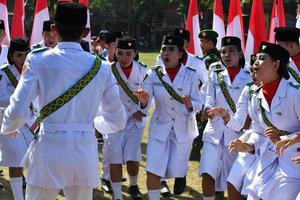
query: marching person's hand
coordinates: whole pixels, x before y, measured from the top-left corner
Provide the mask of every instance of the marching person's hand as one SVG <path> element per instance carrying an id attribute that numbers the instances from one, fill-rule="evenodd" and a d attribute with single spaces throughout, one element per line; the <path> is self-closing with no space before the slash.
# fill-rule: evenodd
<path id="1" fill-rule="evenodd" d="M 220 107 L 215 107 L 211 109 L 210 109 L 207 114 L 209 115 L 207 116 L 211 119 L 216 116 L 218 116 L 222 117 L 225 122 L 228 123 L 230 119 L 230 115 L 224 108 Z"/>
<path id="2" fill-rule="evenodd" d="M 140 91 L 136 91 L 133 93 L 139 100 L 141 108 L 145 108 L 148 104 L 149 99 L 149 95 L 146 91 L 142 90 L 138 90 Z"/>
<path id="3" fill-rule="evenodd" d="M 264 132 L 266 137 L 272 141 L 272 143 L 276 144 L 277 142 L 281 140 L 280 137 L 278 130 L 276 130 L 276 129 L 272 127 L 267 127 L 269 128 L 266 128 Z"/>
<path id="4" fill-rule="evenodd" d="M 295 134 L 297 135 L 294 135 L 288 138 L 277 142 L 276 145 L 276 154 L 280 156 L 281 156 L 284 150 L 291 145 L 296 143 L 299 142 L 300 138 L 300 135 L 299 134 Z"/>
<path id="5" fill-rule="evenodd" d="M 291 159 L 294 163 L 299 164 L 300 164 L 300 156 L 296 157 L 295 157 Z"/>
<path id="6" fill-rule="evenodd" d="M 240 152 L 253 152 L 254 150 L 254 146 L 250 144 L 244 142 L 239 139 L 234 139 L 236 140 L 231 141 L 228 148 L 228 151 L 231 152 L 235 151 Z"/>
<path id="7" fill-rule="evenodd" d="M 134 120 L 132 121 L 141 122 L 143 117 L 143 113 L 140 111 L 138 111 L 134 113 L 131 115 L 131 118 Z"/>
<path id="8" fill-rule="evenodd" d="M 185 105 L 187 110 L 192 111 L 193 111 L 193 106 L 191 101 L 189 97 L 187 96 L 182 96 L 182 100 L 184 104 Z"/>

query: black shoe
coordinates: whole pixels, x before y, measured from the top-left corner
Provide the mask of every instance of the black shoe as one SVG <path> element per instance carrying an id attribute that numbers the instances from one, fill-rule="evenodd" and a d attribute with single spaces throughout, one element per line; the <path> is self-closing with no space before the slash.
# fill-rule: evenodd
<path id="1" fill-rule="evenodd" d="M 1 182 L 0 185 L 0 189 L 3 190 L 4 186 Z"/>
<path id="2" fill-rule="evenodd" d="M 222 191 L 216 191 L 215 194 L 215 199 L 218 200 L 224 200 L 224 192 Z"/>
<path id="3" fill-rule="evenodd" d="M 140 191 L 138 186 L 137 185 L 133 185 L 129 187 L 129 193 L 132 200 L 142 200 L 142 195 Z"/>
<path id="4" fill-rule="evenodd" d="M 160 192 L 161 195 L 166 198 L 170 196 L 170 190 L 168 186 L 166 181 L 161 181 L 161 185 Z"/>
<path id="5" fill-rule="evenodd" d="M 101 190 L 107 193 L 113 193 L 112 187 L 111 186 L 111 182 L 110 181 L 105 179 L 101 179 Z"/>
<path id="6" fill-rule="evenodd" d="M 173 190 L 175 195 L 179 195 L 183 193 L 185 191 L 186 185 L 186 177 L 182 177 L 184 178 L 175 178 L 175 181 Z"/>
<path id="7" fill-rule="evenodd" d="M 3 170 L 1 168 L 0 170 L 0 174 L 2 175 L 3 174 Z"/>

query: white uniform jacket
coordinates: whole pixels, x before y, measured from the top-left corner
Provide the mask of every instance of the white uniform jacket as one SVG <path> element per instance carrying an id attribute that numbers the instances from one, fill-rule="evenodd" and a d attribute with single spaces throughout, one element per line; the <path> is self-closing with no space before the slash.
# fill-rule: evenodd
<path id="1" fill-rule="evenodd" d="M 271 109 L 269 106 L 263 94 L 261 89 L 255 99 L 251 103 L 251 114 L 253 122 L 253 132 L 256 134 L 251 134 L 254 136 L 252 141 L 256 149 L 256 153 L 260 156 L 262 167 L 267 166 L 274 161 L 277 157 L 275 153 L 275 146 L 270 140 L 266 138 L 264 134 L 264 130 L 268 127 L 264 122 L 260 113 L 258 104 L 258 100 L 261 100 L 266 116 L 273 125 L 277 128 L 281 130 L 288 131 L 292 135 L 285 136 L 281 136 L 281 138 L 289 137 L 294 134 L 300 134 L 300 108 L 299 104 L 300 94 L 300 90 L 297 86 L 293 86 L 288 80 L 282 79 L 276 92 L 271 104 Z M 297 147 L 300 146 L 296 144 L 289 147 L 284 151 L 282 156 L 278 157 L 279 161 L 279 165 L 285 176 L 295 178 L 300 178 L 300 166 L 292 162 L 291 158 L 298 156 Z"/>
<path id="2" fill-rule="evenodd" d="M 8 63 L 7 58 L 8 50 L 8 46 L 0 44 L 1 45 L 0 60 L 0 66 L 4 64 Z"/>
<path id="3" fill-rule="evenodd" d="M 145 110 L 149 109 L 152 97 L 154 97 L 155 103 L 155 109 L 151 119 L 149 133 L 151 137 L 164 142 L 167 140 L 172 128 L 174 128 L 176 138 L 179 143 L 184 143 L 193 140 L 199 134 L 197 128 L 195 116 L 196 112 L 200 111 L 204 101 L 201 95 L 198 87 L 199 83 L 196 72 L 193 68 L 185 67 L 182 65 L 175 78 L 172 82 L 166 72 L 164 66 L 160 66 L 164 75 L 163 80 L 169 84 L 176 92 L 179 96 L 189 96 L 193 106 L 193 111 L 189 112 L 184 104 L 180 103 L 173 98 L 172 98 L 163 85 L 156 73 L 155 69 L 152 69 L 150 75 L 144 80 L 143 88 L 149 93 L 150 97 L 148 105 Z M 188 129 L 188 122 L 191 127 L 195 127 L 191 129 Z"/>
<path id="4" fill-rule="evenodd" d="M 210 142 L 214 144 L 219 144 L 224 134 L 224 143 L 227 147 L 231 140 L 234 140 L 240 135 L 232 129 L 227 127 L 224 123 L 223 119 L 219 117 L 215 117 L 214 119 L 208 121 L 204 131 L 203 137 L 203 141 Z M 217 74 L 217 69 L 211 73 L 210 81 L 208 85 L 206 99 L 206 103 L 205 108 L 210 108 L 218 106 L 222 107 L 229 112 L 230 115 L 234 115 L 233 111 L 232 111 L 227 102 L 222 92 L 218 81 Z M 236 76 L 232 83 L 231 81 L 228 72 L 226 69 L 222 70 L 221 68 L 221 74 L 223 75 L 225 84 L 229 93 L 235 104 L 240 96 L 243 89 L 251 80 L 250 74 L 246 70 L 242 69 L 240 71 Z"/>
<path id="5" fill-rule="evenodd" d="M 133 64 L 131 73 L 129 77 L 127 78 L 125 74 L 123 72 L 119 63 L 117 61 L 116 66 L 118 71 L 122 78 L 127 84 L 131 91 L 137 91 L 142 88 L 142 84 L 145 77 L 148 71 L 148 70 L 147 66 L 140 64 L 139 62 L 133 61 Z M 132 101 L 125 92 L 120 85 L 118 85 L 121 99 L 122 102 L 125 107 L 128 117 L 132 116 L 131 115 L 139 110 L 141 110 L 139 106 Z M 140 128 L 145 127 L 147 118 L 145 117 L 144 116 L 142 122 L 135 122 L 136 125 Z"/>
<path id="6" fill-rule="evenodd" d="M 98 183 L 97 169 L 98 159 L 97 143 L 94 134 L 94 130 L 93 121 L 97 114 L 100 107 L 102 116 L 101 125 L 109 132 L 116 132 L 124 128 L 126 121 L 126 116 L 124 107 L 119 96 L 119 91 L 109 65 L 102 63 L 101 68 L 92 81 L 67 103 L 43 120 L 38 140 L 34 141 L 25 157 L 24 165 L 28 170 L 28 175 L 27 180 L 28 184 L 49 188 L 59 188 L 77 185 L 82 186 L 95 187 Z M 15 131 L 24 123 L 25 111 L 29 106 L 33 99 L 37 98 L 37 110 L 39 110 L 50 102 L 61 95 L 87 73 L 91 68 L 95 61 L 95 57 L 88 52 L 84 52 L 79 43 L 73 42 L 60 42 L 55 48 L 47 50 L 38 50 L 29 54 L 25 65 L 27 68 L 22 75 L 19 83 L 15 91 L 10 100 L 10 104 L 5 111 L 1 132 L 5 133 Z"/>
<path id="7" fill-rule="evenodd" d="M 290 58 L 290 60 L 289 67 L 291 67 L 297 74 L 299 78 L 300 76 L 300 72 L 297 67 L 294 61 Z M 291 82 L 295 84 L 299 85 L 300 83 L 298 83 L 292 75 L 293 74 L 289 73 L 290 75 L 289 82 Z"/>

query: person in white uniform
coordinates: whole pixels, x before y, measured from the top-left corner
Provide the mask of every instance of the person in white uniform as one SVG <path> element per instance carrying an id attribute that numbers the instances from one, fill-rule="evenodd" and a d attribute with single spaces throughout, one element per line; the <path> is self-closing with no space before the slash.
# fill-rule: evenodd
<path id="1" fill-rule="evenodd" d="M 249 139 L 252 131 L 250 125 L 251 121 L 251 117 L 249 117 L 249 111 L 251 107 L 251 102 L 259 90 L 260 81 L 255 77 L 251 66 L 250 70 L 253 82 L 247 84 L 243 90 L 238 100 L 237 107 L 237 111 L 232 115 L 223 108 L 221 107 L 216 107 L 209 110 L 208 114 L 210 118 L 216 116 L 221 116 L 223 119 L 227 127 L 231 128 L 236 131 L 243 131 L 243 134 L 239 138 L 234 140 L 230 142 L 229 147 L 229 151 L 237 150 L 238 143 L 247 142 Z M 227 179 L 228 199 L 235 200 L 242 199 L 247 195 L 244 190 L 250 183 L 253 177 L 248 171 L 249 168 L 251 168 L 256 159 L 256 155 L 244 152 L 240 152 L 237 158 L 234 162 L 231 169 Z M 256 55 L 251 55 L 251 61 L 250 65 L 252 66 L 256 60 Z"/>
<path id="2" fill-rule="evenodd" d="M 23 173 L 21 165 L 21 162 L 32 140 L 32 135 L 29 129 L 32 124 L 25 124 L 18 130 L 20 133 L 20 137 L 16 138 L 12 138 L 7 135 L 0 135 L 0 150 L 2 153 L 2 159 L 0 162 L 0 166 L 4 166 L 8 167 L 9 171 L 10 182 L 13 194 L 15 200 L 23 200 Z M 8 106 L 10 97 L 13 93 L 17 85 L 21 75 L 22 70 L 26 57 L 30 50 L 28 39 L 24 38 L 17 38 L 11 40 L 10 45 L 8 52 L 8 58 L 9 64 L 3 65 L 0 69 L 0 107 L 4 108 Z M 29 115 L 31 115 L 29 106 L 28 111 Z"/>
<path id="3" fill-rule="evenodd" d="M 110 193 L 114 192 L 112 190 L 110 178 L 110 167 L 109 158 L 107 157 L 108 151 L 107 147 L 108 147 L 107 143 L 108 143 L 107 139 L 107 134 L 103 134 L 103 141 L 104 143 L 102 149 L 103 158 L 102 159 L 101 183 L 101 189 L 105 192 Z M 101 59 L 105 62 L 109 63 L 110 65 L 114 63 L 116 60 L 116 54 L 115 56 L 116 50 L 116 39 L 122 37 L 122 32 L 106 32 L 103 36 L 105 43 L 105 49 L 107 49 L 108 53 L 104 53 L 103 55 L 100 55 Z"/>
<path id="4" fill-rule="evenodd" d="M 208 111 L 212 108 L 218 106 L 225 108 L 232 116 L 236 111 L 236 103 L 243 89 L 251 80 L 250 74 L 244 69 L 245 61 L 241 46 L 241 39 L 232 36 L 222 38 L 221 50 L 220 53 L 222 62 L 212 63 L 214 71 L 209 74 L 211 75 L 207 90 L 205 110 Z M 215 191 L 224 191 L 228 185 L 226 181 L 232 165 L 238 153 L 229 153 L 228 148 L 229 143 L 240 136 L 240 133 L 230 128 L 225 126 L 223 119 L 217 116 L 209 120 L 205 128 L 203 136 L 203 146 L 200 163 L 199 171 L 199 175 L 203 177 L 202 184 L 203 194 L 204 200 L 215 199 Z"/>
<path id="5" fill-rule="evenodd" d="M 251 102 L 251 108 L 253 124 L 253 131 L 252 135 L 256 135 L 256 139 L 244 145 L 247 151 L 254 151 L 259 157 L 259 161 L 256 173 L 252 182 L 248 187 L 248 199 L 269 199 L 280 200 L 278 199 L 294 200 L 300 191 L 300 166 L 294 163 L 291 159 L 300 154 L 297 151 L 297 145 L 292 145 L 285 150 L 279 158 L 276 154 L 275 144 L 281 140 L 300 133 L 300 109 L 298 101 L 300 97 L 299 85 L 295 85 L 287 80 L 289 77 L 287 66 L 289 59 L 289 55 L 288 51 L 278 45 L 270 43 L 262 42 L 257 55 L 257 59 L 253 68 L 255 74 L 262 82 L 262 87 L 257 95 L 255 100 Z"/>
<path id="6" fill-rule="evenodd" d="M 176 28 L 173 33 L 174 36 L 182 38 L 184 42 L 183 49 L 184 49 L 183 56 L 181 60 L 181 63 L 185 66 L 194 68 L 197 72 L 198 73 L 199 87 L 201 89 L 202 95 L 205 95 L 206 91 L 206 86 L 208 82 L 208 74 L 203 59 L 199 57 L 196 55 L 191 54 L 186 51 L 190 44 L 190 32 L 187 30 L 183 28 Z M 186 186 L 186 177 L 176 177 L 175 180 L 173 190 L 174 194 L 178 195 L 182 194 L 185 190 Z M 168 186 L 166 180 L 162 179 L 161 184 L 161 193 L 163 197 L 167 197 L 170 195 L 170 191 Z M 163 62 L 161 58 L 161 54 L 157 58 L 157 65 L 163 65 Z"/>
<path id="7" fill-rule="evenodd" d="M 122 164 L 126 164 L 130 182 L 129 185 L 129 193 L 132 199 L 138 200 L 142 199 L 142 195 L 137 184 L 137 182 L 139 171 L 139 162 L 142 158 L 141 151 L 141 142 L 146 122 L 146 116 L 139 107 L 139 102 L 133 92 L 137 91 L 142 87 L 142 83 L 148 71 L 147 67 L 134 60 L 137 54 L 136 40 L 130 37 L 123 37 L 116 40 L 116 54 L 117 62 L 112 64 L 112 71 L 117 81 L 121 99 L 126 110 L 128 117 L 125 129 L 116 133 L 108 135 L 108 138 L 104 145 L 107 145 L 107 155 L 110 165 L 110 172 L 113 191 L 114 199 L 122 199 L 121 191 L 122 171 Z"/>
<path id="8" fill-rule="evenodd" d="M 45 47 L 54 48 L 57 44 L 57 37 L 54 32 L 51 31 L 51 24 L 53 24 L 53 21 L 49 20 L 47 20 L 43 22 L 43 28 L 42 35 L 43 39 L 42 41 L 38 43 L 33 45 L 32 48 L 33 49 L 41 48 Z"/>
<path id="9" fill-rule="evenodd" d="M 81 37 L 89 30 L 85 27 L 87 20 L 87 8 L 81 4 L 70 2 L 60 2 L 57 6 L 55 17 L 55 22 L 50 28 L 58 35 L 59 41 L 58 45 L 52 49 L 40 49 L 28 55 L 25 65 L 25 70 L 15 91 L 10 100 L 10 105 L 5 109 L 1 133 L 16 136 L 15 132 L 22 126 L 26 117 L 26 112 L 32 100 L 37 99 L 36 106 L 39 116 L 31 128 L 35 138 L 24 157 L 22 164 L 28 171 L 26 178 L 27 183 L 26 194 L 26 200 L 54 200 L 59 190 L 63 188 L 66 199 L 77 199 L 92 200 L 93 188 L 97 186 L 99 181 L 98 170 L 98 154 L 97 141 L 95 137 L 93 121 L 101 107 L 101 119 L 98 127 L 100 131 L 112 133 L 124 128 L 126 121 L 125 109 L 120 99 L 117 86 L 109 65 L 102 63 L 100 58 L 84 51 L 79 44 Z"/>
<path id="10" fill-rule="evenodd" d="M 155 200 L 160 199 L 160 182 L 161 178 L 185 177 L 188 167 L 188 163 L 193 141 L 198 134 L 195 116 L 202 106 L 204 101 L 199 89 L 199 81 L 196 69 L 184 66 L 181 62 L 184 50 L 183 47 L 183 39 L 175 36 L 164 36 L 161 51 L 161 55 L 164 65 L 153 68 L 143 83 L 143 90 L 135 93 L 139 99 L 141 107 L 144 108 L 146 113 L 149 108 L 153 96 L 155 103 L 155 108 L 150 122 L 149 137 L 147 149 L 147 162 L 146 166 L 147 174 L 147 185 L 149 200 Z"/>
<path id="11" fill-rule="evenodd" d="M 6 34 L 5 31 L 5 25 L 3 20 L 0 20 L 0 66 L 6 63 L 8 63 L 7 58 L 8 51 L 8 47 L 7 46 L 2 44 L 2 42 Z"/>

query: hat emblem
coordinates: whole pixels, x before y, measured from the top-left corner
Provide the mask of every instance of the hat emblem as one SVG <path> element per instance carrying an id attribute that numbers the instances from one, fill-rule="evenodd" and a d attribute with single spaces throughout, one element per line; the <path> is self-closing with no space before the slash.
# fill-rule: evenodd
<path id="1" fill-rule="evenodd" d="M 231 41 L 229 37 L 226 41 L 229 43 L 231 42 Z"/>
<path id="2" fill-rule="evenodd" d="M 169 38 L 168 43 L 172 43 L 172 39 L 170 39 Z"/>
<path id="3" fill-rule="evenodd" d="M 206 37 L 206 32 L 203 32 L 202 35 L 204 37 Z"/>
<path id="4" fill-rule="evenodd" d="M 131 47 L 132 43 L 131 44 L 129 41 L 128 46 Z"/>
<path id="5" fill-rule="evenodd" d="M 183 30 L 181 29 L 178 31 L 181 33 L 183 33 Z"/>
<path id="6" fill-rule="evenodd" d="M 262 50 L 265 50 L 266 49 L 266 45 L 262 45 Z"/>

